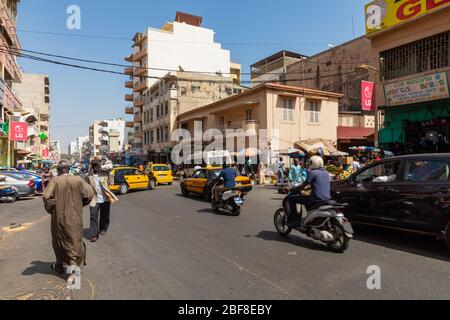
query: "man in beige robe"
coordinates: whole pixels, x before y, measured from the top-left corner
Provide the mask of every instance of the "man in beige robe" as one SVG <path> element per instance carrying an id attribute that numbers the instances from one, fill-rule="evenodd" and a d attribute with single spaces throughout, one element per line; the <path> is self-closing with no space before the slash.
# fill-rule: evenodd
<path id="1" fill-rule="evenodd" d="M 52 180 L 44 192 L 43 199 L 46 211 L 52 215 L 51 222 L 52 245 L 56 256 L 56 263 L 51 267 L 60 274 L 64 272 L 64 264 L 71 266 L 81 266 L 86 265 L 86 248 L 83 242 L 83 207 L 89 204 L 94 196 L 94 192 L 91 186 L 79 177 L 69 175 L 70 165 L 65 161 L 61 161 L 58 166 L 58 176 Z"/>

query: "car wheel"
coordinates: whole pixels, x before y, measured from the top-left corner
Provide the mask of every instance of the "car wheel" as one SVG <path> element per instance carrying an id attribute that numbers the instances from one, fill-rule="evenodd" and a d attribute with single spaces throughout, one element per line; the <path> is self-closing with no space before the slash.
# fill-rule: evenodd
<path id="1" fill-rule="evenodd" d="M 119 189 L 119 193 L 120 195 L 124 195 L 128 193 L 129 189 L 128 185 L 124 183 L 120 185 Z"/>
<path id="2" fill-rule="evenodd" d="M 156 182 L 154 180 L 150 180 L 149 183 L 148 189 L 151 190 L 155 190 L 156 186 Z"/>
<path id="3" fill-rule="evenodd" d="M 172 184 L 172 182 L 169 182 L 168 185 L 171 186 Z"/>
<path id="4" fill-rule="evenodd" d="M 190 194 L 189 193 L 188 191 L 184 185 L 183 186 L 182 184 L 181 189 L 182 196 L 186 197 Z"/>

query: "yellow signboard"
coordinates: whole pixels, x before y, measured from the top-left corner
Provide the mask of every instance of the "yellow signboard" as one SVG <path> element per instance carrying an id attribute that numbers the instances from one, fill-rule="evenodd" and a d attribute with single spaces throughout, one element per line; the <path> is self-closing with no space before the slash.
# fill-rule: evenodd
<path id="1" fill-rule="evenodd" d="M 378 31 L 386 29 L 407 21 L 421 16 L 433 11 L 439 10 L 450 6 L 450 0 L 375 0 L 365 6 L 366 34 L 369 35 Z"/>

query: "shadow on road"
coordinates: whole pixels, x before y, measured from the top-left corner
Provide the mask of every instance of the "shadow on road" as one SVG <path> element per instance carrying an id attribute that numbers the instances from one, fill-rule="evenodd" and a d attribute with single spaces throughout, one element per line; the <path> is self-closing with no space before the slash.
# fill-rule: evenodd
<path id="1" fill-rule="evenodd" d="M 27 276 L 31 276 L 37 274 L 52 275 L 60 278 L 65 280 L 66 278 L 64 274 L 59 274 L 51 269 L 51 267 L 52 263 L 48 262 L 37 261 L 33 261 L 29 267 L 25 269 L 22 273 L 22 275 Z"/>
<path id="2" fill-rule="evenodd" d="M 270 231 L 263 231 L 258 234 L 254 237 L 269 241 L 275 241 L 284 243 L 288 243 L 292 245 L 299 246 L 307 249 L 330 252 L 330 250 L 324 245 L 320 243 L 314 241 L 310 239 L 306 239 L 299 236 L 293 235 L 292 234 L 286 237 L 281 236 L 278 232 Z"/>
<path id="3" fill-rule="evenodd" d="M 450 251 L 445 245 L 444 241 L 437 241 L 434 237 L 420 234 L 374 227 L 355 224 L 353 225 L 355 232 L 355 240 L 372 244 L 395 250 L 401 251 L 422 256 L 446 261 L 450 261 Z"/>
<path id="4" fill-rule="evenodd" d="M 231 218 L 231 215 L 224 211 L 220 210 L 221 211 L 216 211 L 212 209 L 201 209 L 196 212 L 202 213 L 206 213 L 218 215 L 225 216 L 230 216 Z"/>

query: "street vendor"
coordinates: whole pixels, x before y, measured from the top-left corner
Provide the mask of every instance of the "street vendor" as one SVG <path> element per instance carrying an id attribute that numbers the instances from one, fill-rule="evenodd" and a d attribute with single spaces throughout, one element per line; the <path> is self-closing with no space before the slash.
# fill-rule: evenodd
<path id="1" fill-rule="evenodd" d="M 293 164 L 291 166 L 289 172 L 289 181 L 292 183 L 299 183 L 301 184 L 306 181 L 307 175 L 307 173 L 300 164 L 298 159 L 295 159 Z"/>

